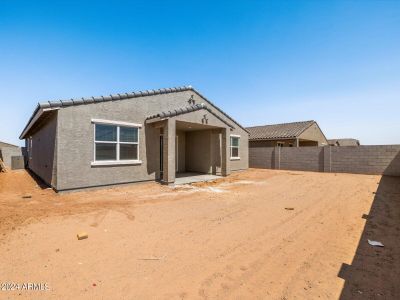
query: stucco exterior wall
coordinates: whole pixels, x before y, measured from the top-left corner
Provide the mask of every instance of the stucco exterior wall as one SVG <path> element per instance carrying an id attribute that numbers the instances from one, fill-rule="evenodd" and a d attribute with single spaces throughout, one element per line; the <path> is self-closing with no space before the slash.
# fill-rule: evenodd
<path id="1" fill-rule="evenodd" d="M 144 97 L 91 104 L 65 107 L 58 111 L 58 144 L 57 153 L 58 157 L 56 189 L 61 190 L 116 184 L 156 179 L 159 175 L 159 138 L 160 130 L 145 122 L 146 117 L 165 111 L 188 106 L 188 101 L 192 96 L 196 103 L 205 103 L 221 118 L 232 124 L 236 128 L 230 132 L 241 136 L 240 161 L 231 162 L 230 170 L 244 169 L 248 167 L 248 154 L 247 133 L 192 90 L 183 92 L 148 96 Z M 137 165 L 99 166 L 90 166 L 94 158 L 94 124 L 90 121 L 93 119 L 103 119 L 113 121 L 119 121 L 143 124 L 139 132 L 139 159 L 143 162 Z M 193 121 L 201 121 L 200 114 L 182 115 L 183 118 L 188 118 Z M 201 114 L 206 114 L 211 121 L 214 117 L 206 111 Z"/>
<path id="2" fill-rule="evenodd" d="M 185 172 L 186 170 L 186 161 L 185 163 L 186 155 L 186 132 L 177 130 L 176 133 L 178 145 L 177 147 L 178 151 L 177 158 L 178 156 L 178 168 L 177 172 Z"/>
<path id="3" fill-rule="evenodd" d="M 290 143 L 291 145 L 292 143 L 293 147 L 296 146 L 296 140 L 294 139 L 285 139 L 283 140 L 273 140 L 255 141 L 250 141 L 249 143 L 249 147 L 276 147 L 278 144 L 278 142 L 283 143 L 283 147 L 290 147 Z"/>
<path id="4" fill-rule="evenodd" d="M 186 171 L 190 172 L 211 173 L 211 130 L 201 130 L 199 131 L 186 132 Z"/>
<path id="5" fill-rule="evenodd" d="M 328 145 L 328 142 L 324 135 L 317 124 L 315 123 L 314 123 L 301 134 L 299 135 L 299 139 L 304 139 L 312 141 L 317 141 L 318 143 L 317 145 L 312 143 L 311 143 L 307 145 L 305 142 L 304 146 L 322 146 Z"/>
<path id="6" fill-rule="evenodd" d="M 12 156 L 22 156 L 22 150 L 21 148 L 16 146 L 10 145 L 4 143 L 0 143 L 0 157 L 3 161 L 5 165 L 8 169 L 11 169 L 12 163 Z"/>
<path id="7" fill-rule="evenodd" d="M 31 135 L 32 139 L 32 149 L 28 149 L 28 168 L 41 178 L 44 182 L 53 187 L 57 185 L 56 175 L 57 171 L 57 113 L 54 113 L 46 123 Z"/>

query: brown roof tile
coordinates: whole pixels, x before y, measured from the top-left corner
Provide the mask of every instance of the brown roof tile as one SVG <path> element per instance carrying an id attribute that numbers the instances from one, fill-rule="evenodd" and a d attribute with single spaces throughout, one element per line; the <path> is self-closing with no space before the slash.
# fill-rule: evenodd
<path id="1" fill-rule="evenodd" d="M 246 128 L 250 134 L 249 140 L 259 140 L 276 139 L 280 139 L 295 138 L 297 137 L 313 124 L 316 122 L 310 119 L 310 121 L 294 122 L 290 123 L 276 124 L 260 126 L 248 127 Z"/>

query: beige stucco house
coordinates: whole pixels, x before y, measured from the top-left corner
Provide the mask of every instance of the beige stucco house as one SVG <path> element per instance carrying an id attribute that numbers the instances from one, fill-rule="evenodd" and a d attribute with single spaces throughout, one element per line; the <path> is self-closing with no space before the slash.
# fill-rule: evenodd
<path id="1" fill-rule="evenodd" d="M 342 138 L 338 139 L 329 139 L 328 142 L 330 146 L 360 146 L 360 141 L 356 139 L 352 138 Z"/>
<path id="2" fill-rule="evenodd" d="M 287 123 L 249 127 L 245 128 L 250 132 L 249 143 L 249 147 L 274 147 L 278 146 L 283 147 L 292 147 L 315 146 L 328 146 L 328 141 L 316 121 L 310 120 L 312 121 L 306 121 Z"/>
<path id="3" fill-rule="evenodd" d="M 13 158 L 22 158 L 22 155 L 23 151 L 21 147 L 9 143 L 3 142 L 0 141 L 0 158 L 3 161 L 6 168 L 11 169 L 15 168 L 15 166 L 13 166 Z"/>
<path id="4" fill-rule="evenodd" d="M 158 180 L 166 184 L 174 183 L 177 174 L 188 172 L 211 174 L 226 176 L 234 171 L 248 168 L 248 132 L 241 125 L 193 88 L 189 86 L 185 87 L 144 91 L 106 96 L 44 102 L 39 104 L 19 137 L 27 142 L 28 167 L 54 189 L 60 191 L 152 180 Z"/>

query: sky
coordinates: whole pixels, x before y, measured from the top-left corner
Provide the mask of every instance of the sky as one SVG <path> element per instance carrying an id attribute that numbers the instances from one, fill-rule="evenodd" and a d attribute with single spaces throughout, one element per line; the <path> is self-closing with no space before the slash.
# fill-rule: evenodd
<path id="1" fill-rule="evenodd" d="M 250 126 L 316 119 L 327 138 L 357 138 L 364 144 L 400 144 L 400 1 L 299 1 L 36 1 L 0 0 L 0 140 L 22 145 L 18 137 L 38 102 L 93 96 L 187 85 L 191 85 L 244 126 Z"/>

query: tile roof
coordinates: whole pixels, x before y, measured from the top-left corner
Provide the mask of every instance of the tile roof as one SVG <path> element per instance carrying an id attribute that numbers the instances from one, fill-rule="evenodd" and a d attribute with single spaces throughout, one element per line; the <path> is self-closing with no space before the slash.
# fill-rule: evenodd
<path id="1" fill-rule="evenodd" d="M 208 106 L 203 103 L 200 104 L 192 105 L 181 108 L 175 109 L 171 111 L 163 112 L 147 117 L 146 120 L 149 120 L 157 118 L 167 118 L 176 116 L 196 111 L 204 109 L 211 113 L 213 115 L 218 119 L 229 126 L 230 127 L 234 129 L 234 127 L 230 124 L 224 120 L 212 111 Z"/>
<path id="2" fill-rule="evenodd" d="M 346 146 L 359 146 L 360 144 L 359 140 L 351 138 L 343 138 L 341 139 L 329 139 L 328 142 L 329 145 Z"/>
<path id="3" fill-rule="evenodd" d="M 0 141 L 0 148 L 3 147 L 12 147 L 19 148 L 19 146 L 5 142 Z"/>
<path id="4" fill-rule="evenodd" d="M 260 126 L 248 127 L 246 128 L 250 134 L 249 140 L 259 140 L 276 139 L 280 139 L 296 138 L 308 128 L 316 122 L 312 120 L 308 121 L 296 122 L 289 123 L 277 124 Z"/>
<path id="5" fill-rule="evenodd" d="M 192 91 L 207 101 L 217 109 L 221 113 L 233 122 L 239 127 L 247 132 L 247 130 L 231 117 L 218 107 L 212 102 L 191 86 L 191 85 L 179 87 L 165 88 L 153 90 L 147 90 L 127 93 L 115 94 L 107 96 L 88 97 L 76 98 L 72 98 L 68 100 L 64 100 L 48 101 L 39 103 L 27 123 L 25 127 L 20 136 L 20 139 L 24 138 L 25 132 L 34 118 L 37 113 L 42 109 L 54 109 L 76 105 L 80 105 L 119 100 L 148 96 L 181 92 L 186 91 Z"/>
<path id="6" fill-rule="evenodd" d="M 39 104 L 40 108 L 54 108 L 70 106 L 75 105 L 88 104 L 102 102 L 112 101 L 133 98 L 148 96 L 173 93 L 191 90 L 195 90 L 190 86 L 184 86 L 180 87 L 166 88 L 154 90 L 147 90 L 127 93 L 115 94 L 111 94 L 107 96 L 87 97 L 78 98 L 66 100 L 47 101 Z"/>

